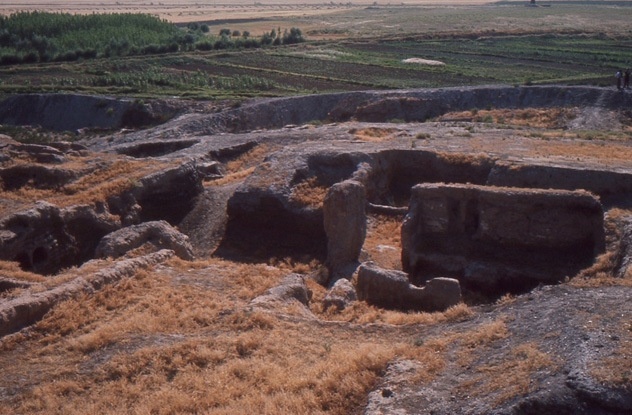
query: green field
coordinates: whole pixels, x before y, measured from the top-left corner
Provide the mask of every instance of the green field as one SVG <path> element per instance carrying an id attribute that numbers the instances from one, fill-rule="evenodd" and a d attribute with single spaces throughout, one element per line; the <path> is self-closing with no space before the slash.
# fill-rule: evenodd
<path id="1" fill-rule="evenodd" d="M 556 4 L 550 7 L 532 9 L 521 6 L 490 6 L 445 8 L 415 7 L 357 8 L 319 18 L 310 17 L 290 19 L 292 26 L 304 26 L 307 43 L 265 46 L 254 49 L 235 47 L 219 50 L 204 50 L 179 46 L 160 53 L 105 53 L 96 45 L 97 54 L 90 59 L 79 56 L 76 60 L 0 66 L 0 93 L 37 92 L 77 92 L 145 97 L 168 96 L 214 99 L 272 96 L 354 90 L 483 85 L 488 84 L 534 84 L 551 83 L 612 85 L 615 70 L 632 65 L 632 32 L 628 23 L 632 15 L 632 7 Z M 216 37 L 220 30 L 246 32 L 249 22 L 241 22 L 235 28 L 225 23 L 215 26 L 210 21 L 208 39 Z M 403 62 L 411 58 L 439 61 L 445 65 L 436 66 Z M 191 29 L 181 28 L 167 40 L 190 33 Z M 210 41 L 200 37 L 199 29 L 196 42 Z M 145 39 L 135 47 L 152 43 Z M 270 29 L 275 29 L 276 21 L 270 21 Z M 253 29 L 263 24 L 252 21 Z"/>

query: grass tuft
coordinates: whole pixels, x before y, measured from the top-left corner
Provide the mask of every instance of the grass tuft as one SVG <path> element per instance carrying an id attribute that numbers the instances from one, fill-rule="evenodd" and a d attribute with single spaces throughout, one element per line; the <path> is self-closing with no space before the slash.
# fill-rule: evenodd
<path id="1" fill-rule="evenodd" d="M 307 179 L 299 183 L 293 187 L 290 197 L 290 202 L 298 206 L 303 206 L 315 208 L 322 208 L 324 200 L 329 188 L 321 183 L 318 178 L 314 176 Z"/>

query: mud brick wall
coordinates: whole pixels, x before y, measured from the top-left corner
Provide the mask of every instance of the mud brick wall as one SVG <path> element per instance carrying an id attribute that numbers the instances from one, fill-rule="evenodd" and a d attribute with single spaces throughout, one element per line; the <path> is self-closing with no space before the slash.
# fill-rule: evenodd
<path id="1" fill-rule="evenodd" d="M 455 277 L 468 289 L 489 293 L 522 292 L 542 283 L 554 283 L 575 275 L 579 270 L 591 264 L 604 247 L 603 210 L 599 200 L 590 193 L 582 191 L 547 190 L 490 187 L 475 185 L 420 184 L 412 189 L 411 204 L 402 228 L 402 258 L 404 270 L 410 273 L 412 281 L 420 284 L 434 277 Z"/>
<path id="2" fill-rule="evenodd" d="M 579 167 L 535 165 L 531 164 L 517 164 L 505 162 L 496 162 L 488 177 L 487 185 L 494 186 L 507 186 L 512 187 L 573 190 L 582 189 L 589 191 L 599 196 L 603 204 L 628 204 L 632 193 L 632 176 L 629 172 L 601 170 Z"/>

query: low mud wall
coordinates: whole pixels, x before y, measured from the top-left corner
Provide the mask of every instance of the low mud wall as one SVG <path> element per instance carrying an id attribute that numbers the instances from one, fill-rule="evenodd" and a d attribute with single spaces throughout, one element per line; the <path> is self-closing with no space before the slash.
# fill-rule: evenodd
<path id="1" fill-rule="evenodd" d="M 490 172 L 487 182 L 489 186 L 502 186 L 528 188 L 555 189 L 571 190 L 582 189 L 589 191 L 599 196 L 605 205 L 629 205 L 632 194 L 632 176 L 631 172 L 600 170 L 582 167 L 576 167 L 537 165 L 517 165 L 513 163 L 497 162 Z"/>

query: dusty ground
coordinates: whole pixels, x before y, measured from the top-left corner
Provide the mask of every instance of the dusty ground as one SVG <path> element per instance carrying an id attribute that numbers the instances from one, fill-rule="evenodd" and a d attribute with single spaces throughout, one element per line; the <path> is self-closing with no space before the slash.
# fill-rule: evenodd
<path id="1" fill-rule="evenodd" d="M 508 161 L 626 171 L 632 170 L 629 117 L 625 112 L 590 106 L 563 108 L 524 108 L 447 112 L 426 122 L 360 122 L 312 123 L 236 133 L 208 130 L 217 127 L 203 111 L 182 116 L 146 131 L 122 131 L 106 136 L 88 136 L 82 141 L 90 150 L 74 157 L 65 167 L 87 172 L 84 185 L 56 190 L 77 191 L 75 195 L 47 193 L 29 186 L 2 194 L 4 216 L 18 205 L 26 207 L 38 198 L 62 204 L 73 197 L 86 204 L 118 189 L 105 184 L 145 174 L 162 164 L 169 165 L 214 153 L 220 161 L 224 177 L 204 180 L 204 192 L 177 227 L 189 236 L 200 259 L 193 261 L 174 259 L 135 274 L 101 290 L 60 303 L 36 325 L 0 339 L 0 413 L 161 413 L 389 414 L 412 413 L 464 414 L 507 413 L 628 413 L 632 405 L 629 379 L 632 375 L 632 310 L 628 301 L 632 279 L 612 277 L 612 255 L 599 258 L 592 269 L 566 283 L 517 296 L 507 296 L 490 305 L 476 301 L 439 313 L 409 313 L 385 310 L 359 302 L 342 311 L 324 310 L 322 302 L 327 290 L 308 277 L 307 284 L 314 294 L 307 307 L 297 302 L 276 304 L 261 310 L 250 303 L 292 271 L 317 278 L 323 270 L 321 261 L 308 257 L 271 257 L 249 261 L 212 255 L 225 230 L 227 201 L 256 170 L 260 178 L 275 157 L 317 149 L 367 151 L 378 149 L 425 150 L 451 155 L 489 155 Z M 389 268 L 398 268 L 401 218 L 371 215 L 362 258 Z M 0 274 L 35 283 L 34 292 L 111 265 L 111 261 L 96 261 L 46 277 L 23 271 L 5 260 Z M 154 158 L 132 158 L 116 152 L 144 142 L 164 141 L 171 130 L 175 140 L 196 138 L 199 144 Z M 619 226 L 630 213 L 619 208 L 609 211 L 610 247 L 614 253 Z M 318 206 L 325 192 L 316 185 L 295 196 L 299 202 Z M 5 290 L 0 302 L 21 296 L 27 289 Z M 129 254 L 143 256 L 149 246 Z"/>

